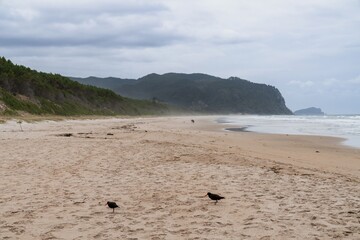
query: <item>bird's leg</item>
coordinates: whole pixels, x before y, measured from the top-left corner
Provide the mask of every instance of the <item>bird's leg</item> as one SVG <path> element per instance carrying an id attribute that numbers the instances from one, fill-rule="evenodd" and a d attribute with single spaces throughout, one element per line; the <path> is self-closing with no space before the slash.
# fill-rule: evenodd
<path id="1" fill-rule="evenodd" d="M 218 200 L 216 200 L 215 205 L 217 204 Z"/>
<path id="2" fill-rule="evenodd" d="M 114 209 L 116 208 L 113 208 L 113 212 L 114 214 Z"/>

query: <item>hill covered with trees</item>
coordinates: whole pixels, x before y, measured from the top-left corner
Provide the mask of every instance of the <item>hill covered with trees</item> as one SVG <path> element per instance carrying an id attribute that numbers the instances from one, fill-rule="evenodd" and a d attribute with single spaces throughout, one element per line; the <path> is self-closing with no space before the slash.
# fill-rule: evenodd
<path id="1" fill-rule="evenodd" d="M 137 80 L 109 78 L 98 78 L 94 77 L 73 79 L 83 83 L 108 88 L 124 96 L 140 99 L 146 99 L 158 101 L 177 106 L 193 111 L 205 113 L 233 113 L 256 114 L 293 114 L 286 106 L 284 99 L 278 89 L 268 85 L 255 83 L 235 77 L 224 79 L 204 74 L 192 74 L 168 73 L 163 75 L 155 74 L 150 74 Z"/>
<path id="2" fill-rule="evenodd" d="M 113 115 L 120 114 L 127 115 L 150 114 L 158 114 L 166 112 L 170 109 L 165 105 L 149 101 L 131 99 L 117 95 L 113 91 L 92 86 L 86 86 L 57 74 L 52 74 L 35 71 L 27 67 L 14 64 L 10 61 L 1 56 L 0 61 L 0 114 L 15 115 L 22 112 L 26 112 L 32 114 L 80 115 L 98 114 L 99 115 Z"/>

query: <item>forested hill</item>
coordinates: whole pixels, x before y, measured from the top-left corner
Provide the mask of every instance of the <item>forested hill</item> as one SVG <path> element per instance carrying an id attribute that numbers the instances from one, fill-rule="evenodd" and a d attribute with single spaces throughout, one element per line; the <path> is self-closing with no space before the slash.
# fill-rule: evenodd
<path id="1" fill-rule="evenodd" d="M 124 96 L 140 99 L 151 99 L 185 108 L 189 110 L 207 113 L 234 113 L 257 114 L 293 114 L 286 106 L 284 99 L 278 89 L 272 86 L 254 83 L 249 81 L 234 77 L 224 79 L 204 74 L 192 74 L 168 73 L 162 75 L 154 74 L 150 74 L 137 80 L 109 78 L 104 79 L 92 77 L 83 79 L 72 79 L 91 85 L 106 87 Z"/>
<path id="2" fill-rule="evenodd" d="M 92 86 L 86 86 L 57 74 L 50 74 L 36 71 L 26 67 L 13 64 L 11 61 L 1 57 L 0 60 L 0 114 L 8 114 L 12 115 L 24 112 L 35 114 L 77 115 L 85 115 L 92 114 L 109 115 L 122 114 L 127 115 L 150 114 L 158 114 L 168 111 L 168 107 L 162 104 L 149 101 L 135 100 L 120 96 L 110 90 L 102 89 Z"/>

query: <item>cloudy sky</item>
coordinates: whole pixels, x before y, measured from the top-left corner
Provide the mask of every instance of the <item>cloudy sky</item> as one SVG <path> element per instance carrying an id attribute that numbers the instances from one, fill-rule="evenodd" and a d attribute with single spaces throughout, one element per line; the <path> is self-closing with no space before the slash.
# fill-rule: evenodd
<path id="1" fill-rule="evenodd" d="M 295 110 L 311 106 L 321 107 L 326 113 L 360 113 L 360 0 L 170 0 L 18 0 L 0 0 L 0 56 L 4 56 L 15 63 L 25 65 L 37 70 L 79 77 L 94 76 L 105 77 L 138 78 L 150 73 L 182 72 L 187 73 L 201 72 L 225 78 L 235 76 L 255 82 L 273 85 L 281 91 L 289 108 Z"/>

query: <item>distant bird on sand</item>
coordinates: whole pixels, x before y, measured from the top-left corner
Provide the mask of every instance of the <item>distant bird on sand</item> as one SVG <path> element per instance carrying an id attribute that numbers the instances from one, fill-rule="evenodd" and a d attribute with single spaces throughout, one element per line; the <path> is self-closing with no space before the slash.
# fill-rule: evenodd
<path id="1" fill-rule="evenodd" d="M 195 123 L 195 120 L 191 119 L 191 122 L 194 123 Z"/>
<path id="2" fill-rule="evenodd" d="M 210 199 L 216 201 L 215 204 L 220 200 L 226 198 L 219 195 L 210 193 L 209 191 L 207 194 L 207 195 Z"/>
<path id="3" fill-rule="evenodd" d="M 114 202 L 112 202 L 108 201 L 107 203 L 108 207 L 113 209 L 113 213 L 115 209 L 116 208 L 120 207 Z"/>

